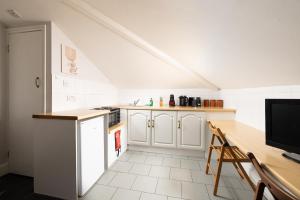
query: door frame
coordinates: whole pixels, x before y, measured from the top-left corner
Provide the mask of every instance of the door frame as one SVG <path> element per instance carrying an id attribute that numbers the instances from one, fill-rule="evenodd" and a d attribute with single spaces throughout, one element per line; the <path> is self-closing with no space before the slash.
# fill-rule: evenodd
<path id="1" fill-rule="evenodd" d="M 9 28 L 6 30 L 7 40 L 7 44 L 9 49 L 9 35 L 14 34 L 31 32 L 40 31 L 42 32 L 44 41 L 43 42 L 43 48 L 44 52 L 43 53 L 44 57 L 43 58 L 42 75 L 42 79 L 43 87 L 42 86 L 43 92 L 43 112 L 46 112 L 47 106 L 47 90 L 46 92 L 47 84 L 47 51 L 46 40 L 47 42 L 46 33 L 46 25 L 36 25 L 32 26 L 28 26 L 20 27 Z M 7 59 L 7 63 L 9 67 L 9 59 Z"/>

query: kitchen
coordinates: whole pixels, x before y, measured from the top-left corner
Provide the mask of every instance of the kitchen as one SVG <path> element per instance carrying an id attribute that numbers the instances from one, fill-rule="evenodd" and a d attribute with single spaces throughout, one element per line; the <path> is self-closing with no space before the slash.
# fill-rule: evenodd
<path id="1" fill-rule="evenodd" d="M 214 178 L 214 170 L 207 174 L 209 159 L 214 167 L 219 167 L 220 159 L 214 154 L 210 157 L 209 150 L 213 142 L 210 122 L 220 125 L 219 121 L 242 123 L 265 134 L 265 98 L 300 99 L 298 46 L 300 41 L 297 37 L 290 37 L 290 33 L 299 33 L 299 2 L 288 2 L 285 7 L 253 1 L 242 4 L 230 1 L 219 2 L 201 1 L 179 2 L 133 1 L 59 0 L 41 2 L 37 0 L 30 0 L 26 3 L 13 0 L 5 0 L 0 2 L 0 146 L 0 199 L 32 199 L 109 200 L 130 199 L 134 200 L 223 199 L 253 199 L 255 191 L 238 169 L 243 167 L 255 185 L 260 179 L 248 157 L 240 168 L 225 162 L 219 173 L 220 178 Z M 298 182 L 289 181 L 288 189 L 298 194 Z M 265 198 L 273 200 L 272 194 L 267 190 Z M 235 146 L 237 139 L 233 138 L 227 145 Z M 231 137 L 226 125 L 224 135 Z M 292 162 L 291 169 L 299 169 Z M 251 151 L 244 149 L 242 156 Z M 26 187 L 21 184 L 27 182 Z"/>

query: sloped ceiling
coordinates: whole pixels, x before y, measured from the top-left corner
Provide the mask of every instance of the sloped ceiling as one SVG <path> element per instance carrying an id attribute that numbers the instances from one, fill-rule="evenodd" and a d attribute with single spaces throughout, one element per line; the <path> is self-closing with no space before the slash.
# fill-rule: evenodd
<path id="1" fill-rule="evenodd" d="M 125 29 L 136 35 L 136 40 L 128 38 L 108 26 L 104 26 L 88 12 L 81 12 L 80 6 L 71 7 L 73 1 L 53 0 L 49 1 L 33 0 L 0 0 L 0 20 L 9 25 L 26 21 L 54 21 L 100 69 L 117 87 L 125 88 L 238 88 L 296 84 L 300 84 L 300 0 L 248 0 L 244 1 L 232 0 L 219 1 L 215 0 L 85 0 L 74 1 L 87 5 L 108 17 Z M 21 22 L 12 19 L 4 11 L 9 8 L 16 8 L 23 16 Z M 139 39 L 147 44 L 139 45 Z M 155 48 L 154 54 L 150 49 Z"/>

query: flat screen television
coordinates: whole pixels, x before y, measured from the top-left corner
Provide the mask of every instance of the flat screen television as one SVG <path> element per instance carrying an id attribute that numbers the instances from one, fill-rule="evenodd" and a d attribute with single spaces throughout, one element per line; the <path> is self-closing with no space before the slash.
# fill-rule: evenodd
<path id="1" fill-rule="evenodd" d="M 266 144 L 275 147 L 288 151 L 284 153 L 283 152 L 283 156 L 290 158 L 298 162 L 300 161 L 300 103 L 300 99 L 265 99 L 265 112 Z"/>

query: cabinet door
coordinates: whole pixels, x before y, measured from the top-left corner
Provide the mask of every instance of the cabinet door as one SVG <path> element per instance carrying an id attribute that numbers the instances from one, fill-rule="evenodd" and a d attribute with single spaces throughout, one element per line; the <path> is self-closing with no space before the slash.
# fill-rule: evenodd
<path id="1" fill-rule="evenodd" d="M 178 113 L 177 140 L 177 144 L 178 148 L 186 149 L 203 150 L 205 149 L 205 115 L 204 113 L 194 112 L 183 112 L 179 111 Z"/>
<path id="2" fill-rule="evenodd" d="M 104 172 L 104 117 L 97 117 L 80 123 L 80 133 L 78 139 L 78 172 L 79 176 L 78 177 L 78 192 L 81 197 L 91 188 Z"/>
<path id="3" fill-rule="evenodd" d="M 152 114 L 152 146 L 171 147 L 176 147 L 176 112 L 174 111 L 153 111 Z"/>
<path id="4" fill-rule="evenodd" d="M 128 113 L 128 144 L 148 145 L 150 145 L 150 141 L 151 121 L 151 111 L 145 110 L 129 110 Z"/>

